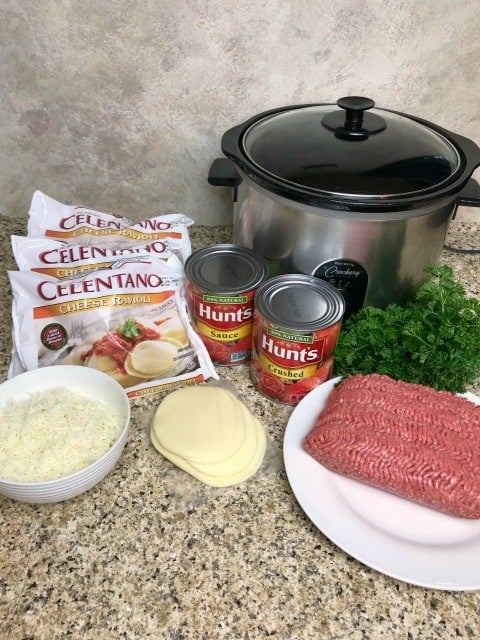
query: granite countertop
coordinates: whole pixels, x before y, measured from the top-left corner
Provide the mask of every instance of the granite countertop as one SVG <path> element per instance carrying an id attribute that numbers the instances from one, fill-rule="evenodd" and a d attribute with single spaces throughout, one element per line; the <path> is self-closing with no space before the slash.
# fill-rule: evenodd
<path id="1" fill-rule="evenodd" d="M 95 489 L 64 503 L 49 505 L 20 504 L 0 496 L 0 637 L 10 640 L 52 640 L 67 638 L 89 640 L 148 639 L 194 640 L 275 638 L 279 640 L 442 639 L 480 637 L 480 592 L 448 592 L 414 586 L 391 578 L 361 564 L 328 540 L 309 520 L 294 498 L 283 469 L 266 473 L 242 485 L 221 490 L 198 487 L 173 468 L 150 445 L 146 431 L 151 414 L 161 397 L 132 400 L 131 436 L 117 467 Z M 218 369 L 221 376 L 231 381 L 267 429 L 274 446 L 281 452 L 283 433 L 292 409 L 263 397 L 252 388 L 246 366 Z M 479 296 L 480 255 L 444 251 L 440 260 L 450 263 L 470 294 Z M 10 357 L 11 334 L 10 291 L 4 270 L 0 275 L 1 316 L 0 381 L 5 379 Z M 480 246 L 480 227 L 476 222 L 451 222 L 447 244 L 465 248 Z M 14 269 L 9 238 L 12 233 L 25 234 L 25 220 L 0 217 L 0 244 L 6 268 Z M 192 227 L 191 233 L 193 248 L 231 239 L 230 227 Z"/>

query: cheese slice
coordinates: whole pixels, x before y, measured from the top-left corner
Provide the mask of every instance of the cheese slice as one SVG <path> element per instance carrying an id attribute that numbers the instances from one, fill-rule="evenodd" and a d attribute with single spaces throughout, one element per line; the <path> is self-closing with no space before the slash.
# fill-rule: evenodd
<path id="1" fill-rule="evenodd" d="M 151 436 L 152 442 L 156 449 L 166 458 L 181 469 L 205 484 L 214 487 L 225 487 L 237 484 L 247 480 L 257 472 L 263 461 L 266 448 L 266 437 L 263 428 L 259 440 L 255 442 L 255 447 L 251 454 L 251 456 L 245 465 L 239 469 L 232 468 L 230 472 L 223 475 L 216 475 L 207 473 L 195 467 L 187 460 L 163 448 L 152 432 Z"/>
<path id="2" fill-rule="evenodd" d="M 266 435 L 263 426 L 241 401 L 228 391 L 219 387 L 198 386 L 178 390 L 167 396 L 158 408 L 151 426 L 150 434 L 152 443 L 159 452 L 177 466 L 199 480 L 211 486 L 224 487 L 243 482 L 253 475 L 260 467 L 264 458 L 266 447 Z"/>
<path id="3" fill-rule="evenodd" d="M 241 418 L 244 425 L 246 435 L 241 447 L 230 457 L 220 462 L 209 464 L 191 463 L 194 468 L 207 476 L 227 476 L 231 475 L 237 471 L 250 467 L 250 461 L 255 458 L 260 449 L 263 447 L 263 455 L 265 448 L 262 441 L 266 439 L 264 429 L 260 423 L 251 413 L 243 403 L 239 403 L 241 412 Z"/>
<path id="4" fill-rule="evenodd" d="M 208 386 L 184 387 L 172 392 L 162 401 L 155 414 L 151 428 L 158 441 L 165 449 L 190 461 L 201 464 L 211 464 L 223 461 L 233 455 L 240 447 L 245 437 L 245 425 L 239 418 L 239 403 L 231 392 L 220 387 Z"/>

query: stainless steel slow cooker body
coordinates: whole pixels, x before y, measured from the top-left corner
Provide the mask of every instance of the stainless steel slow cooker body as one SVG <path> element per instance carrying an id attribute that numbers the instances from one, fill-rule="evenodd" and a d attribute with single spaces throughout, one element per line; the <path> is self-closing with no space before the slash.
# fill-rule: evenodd
<path id="1" fill-rule="evenodd" d="M 384 307 L 391 302 L 403 302 L 413 295 L 425 278 L 425 267 L 436 262 L 442 249 L 447 228 L 460 203 L 480 207 L 480 189 L 471 176 L 480 161 L 480 149 L 470 140 L 415 117 L 397 112 L 372 108 L 374 103 L 367 98 L 350 97 L 340 99 L 337 104 L 301 105 L 269 111 L 229 130 L 222 136 L 222 150 L 227 158 L 216 160 L 210 170 L 209 183 L 233 186 L 234 214 L 234 240 L 266 257 L 273 273 L 299 272 L 317 276 L 335 285 L 344 295 L 347 305 L 346 316 L 367 304 Z"/>

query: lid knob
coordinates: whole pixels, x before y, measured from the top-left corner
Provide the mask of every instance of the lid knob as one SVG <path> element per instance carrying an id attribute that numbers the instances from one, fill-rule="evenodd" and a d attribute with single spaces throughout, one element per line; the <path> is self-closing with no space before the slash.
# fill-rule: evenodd
<path id="1" fill-rule="evenodd" d="M 375 102 L 371 99 L 358 96 L 351 96 L 338 99 L 337 101 L 337 105 L 346 111 L 344 127 L 351 132 L 360 131 L 362 127 L 363 115 L 364 111 L 370 109 L 374 106 Z"/>
<path id="2" fill-rule="evenodd" d="M 360 96 L 347 96 L 338 99 L 336 103 L 341 109 L 345 110 L 345 118 L 342 111 L 334 111 L 324 116 L 321 123 L 326 127 L 334 131 L 337 138 L 349 140 L 362 140 L 367 138 L 372 134 L 382 131 L 386 126 L 384 119 L 374 114 L 365 114 L 364 112 L 370 109 L 375 105 L 374 101 L 368 98 Z"/>

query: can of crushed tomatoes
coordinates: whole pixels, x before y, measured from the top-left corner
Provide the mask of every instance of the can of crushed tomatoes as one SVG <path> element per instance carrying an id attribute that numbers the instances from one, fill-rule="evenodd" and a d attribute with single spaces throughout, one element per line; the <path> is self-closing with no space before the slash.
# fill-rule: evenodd
<path id="1" fill-rule="evenodd" d="M 192 325 L 204 343 L 213 363 L 221 365 L 243 364 L 251 359 L 252 328 L 254 309 L 254 297 L 257 287 L 268 278 L 268 263 L 264 258 L 250 249 L 231 244 L 217 244 L 194 252 L 186 259 L 185 266 L 187 303 Z"/>
<path id="2" fill-rule="evenodd" d="M 252 345 L 251 374 L 252 381 L 257 390 L 271 398 L 287 404 L 295 405 L 311 390 L 331 377 L 334 360 L 334 352 L 340 331 L 345 305 L 344 298 L 334 286 L 313 276 L 298 274 L 287 274 L 271 278 L 257 289 L 254 301 L 255 308 Z"/>

